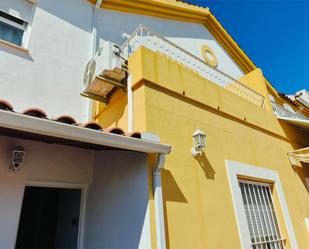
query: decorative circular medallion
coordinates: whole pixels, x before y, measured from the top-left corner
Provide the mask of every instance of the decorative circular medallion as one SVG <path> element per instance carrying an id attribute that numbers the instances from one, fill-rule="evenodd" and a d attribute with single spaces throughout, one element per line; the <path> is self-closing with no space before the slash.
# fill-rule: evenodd
<path id="1" fill-rule="evenodd" d="M 218 64 L 216 56 L 212 49 L 207 45 L 202 45 L 200 50 L 203 57 L 205 61 L 208 65 L 212 67 L 216 67 Z"/>

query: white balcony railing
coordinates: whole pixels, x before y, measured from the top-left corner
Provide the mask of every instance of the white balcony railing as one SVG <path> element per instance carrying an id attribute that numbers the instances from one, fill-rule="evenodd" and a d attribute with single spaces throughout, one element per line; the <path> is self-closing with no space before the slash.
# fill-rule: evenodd
<path id="1" fill-rule="evenodd" d="M 121 47 L 122 52 L 124 57 L 127 58 L 136 51 L 139 47 L 143 46 L 155 52 L 157 52 L 170 58 L 170 59 L 195 72 L 204 78 L 223 87 L 237 95 L 265 109 L 264 97 L 260 94 L 220 70 L 211 67 L 199 58 L 180 47 L 141 24 L 126 41 Z"/>
<path id="2" fill-rule="evenodd" d="M 274 102 L 275 101 L 271 101 L 272 108 L 275 115 L 279 117 L 292 118 L 296 119 L 309 120 L 307 117 L 298 112 L 291 112 L 291 111 L 287 109 L 283 106 L 279 104 Z"/>

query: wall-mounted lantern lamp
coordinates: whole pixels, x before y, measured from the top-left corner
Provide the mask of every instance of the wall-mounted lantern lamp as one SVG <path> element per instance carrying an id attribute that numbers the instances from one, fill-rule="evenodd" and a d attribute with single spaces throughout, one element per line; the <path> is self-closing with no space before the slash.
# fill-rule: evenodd
<path id="1" fill-rule="evenodd" d="M 192 155 L 195 157 L 202 154 L 203 149 L 206 147 L 206 135 L 203 131 L 198 128 L 193 134 L 192 136 L 193 140 L 193 146 L 191 150 Z"/>
<path id="2" fill-rule="evenodd" d="M 25 151 L 23 147 L 19 146 L 18 147 L 14 147 L 12 151 L 12 162 L 11 169 L 15 172 L 19 170 L 23 164 L 26 152 Z"/>

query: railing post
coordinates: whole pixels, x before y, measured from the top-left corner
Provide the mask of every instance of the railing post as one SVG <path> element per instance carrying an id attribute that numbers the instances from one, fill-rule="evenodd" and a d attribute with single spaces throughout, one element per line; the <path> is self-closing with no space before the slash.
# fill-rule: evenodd
<path id="1" fill-rule="evenodd" d="M 140 35 L 141 33 L 140 37 L 141 36 L 140 40 L 141 39 L 140 43 L 142 47 L 143 45 L 143 27 L 141 27 Z"/>
<path id="2" fill-rule="evenodd" d="M 153 41 L 153 51 L 158 52 L 162 55 L 166 55 L 168 57 L 173 61 L 176 61 L 181 64 L 186 68 L 188 68 L 194 71 L 201 76 L 221 86 L 252 103 L 256 104 L 260 106 L 265 110 L 265 105 L 264 96 L 250 88 L 228 75 L 216 68 L 211 67 L 207 64 L 201 59 L 192 54 L 163 37 L 150 30 L 146 26 L 140 25 L 128 39 L 122 47 L 127 46 L 128 50 L 126 55 L 128 56 L 139 48 L 139 46 L 143 46 L 144 37 L 144 32 L 147 31 L 147 43 L 144 45 L 151 49 L 150 43 Z M 132 51 L 129 51 L 131 47 L 132 47 Z"/>

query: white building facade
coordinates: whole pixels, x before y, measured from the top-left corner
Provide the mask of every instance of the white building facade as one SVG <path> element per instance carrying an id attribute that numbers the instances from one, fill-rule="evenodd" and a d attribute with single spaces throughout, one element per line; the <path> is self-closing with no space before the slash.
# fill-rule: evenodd
<path id="1" fill-rule="evenodd" d="M 127 37 L 141 24 L 145 25 L 197 57 L 202 59 L 199 48 L 206 43 L 215 53 L 218 61 L 218 69 L 237 79 L 245 75 L 242 71 L 203 25 L 140 15 L 100 9 L 86 0 L 3 0 L 0 4 L 1 18 L 0 22 L 9 23 L 22 22 L 24 29 L 23 34 L 18 33 L 13 36 L 11 43 L 7 43 L 8 38 L 3 36 L 0 41 L 0 86 L 1 98 L 10 101 L 20 112 L 26 107 L 38 107 L 44 109 L 54 118 L 64 113 L 69 113 L 78 120 L 85 121 L 90 119 L 90 111 L 89 100 L 80 96 L 85 87 L 83 83 L 83 76 L 86 64 L 105 39 L 120 45 L 124 43 Z M 12 46 L 12 41 L 18 44 Z M 7 15 L 12 16 L 12 20 Z M 18 35 L 23 37 L 18 39 Z M 4 33 L 5 29 L 0 32 Z"/>
<path id="2" fill-rule="evenodd" d="M 34 115 L 34 111 L 22 114 L 14 112 L 6 108 L 5 102 L 0 102 L 0 238 L 0 247 L 5 249 L 14 248 L 151 248 L 151 240 L 149 202 L 149 183 L 150 185 L 148 155 L 167 154 L 171 147 L 141 138 L 120 134 L 118 129 L 109 132 L 96 129 L 94 125 L 85 127 L 40 117 Z M 17 150 L 24 152 L 25 156 L 21 160 L 13 153 Z"/>
<path id="3" fill-rule="evenodd" d="M 18 248 L 29 243 L 40 245 L 40 241 L 31 238 L 24 230 L 40 232 L 40 225 L 34 228 L 28 227 L 27 217 L 36 210 L 45 210 L 39 204 L 26 207 L 26 202 L 36 195 L 38 203 L 49 204 L 44 195 L 55 200 L 51 202 L 57 206 L 57 225 L 50 225 L 55 232 L 51 244 L 56 248 L 151 248 L 151 239 L 149 205 L 149 169 L 148 154 L 169 154 L 170 147 L 124 134 L 121 129 L 105 132 L 96 124 L 87 123 L 83 126 L 79 124 L 91 120 L 89 99 L 79 96 L 84 89 L 83 76 L 86 64 L 100 45 L 103 39 L 120 43 L 124 41 L 122 37 L 124 32 L 132 32 L 143 18 L 134 15 L 125 16 L 121 13 L 97 10 L 94 5 L 85 0 L 2 0 L 0 4 L 0 155 L 0 248 Z M 26 153 L 22 168 L 18 171 L 12 171 L 12 150 L 17 147 L 23 149 Z M 120 21 L 111 27 L 109 21 L 116 16 Z M 64 113 L 74 117 L 73 124 L 71 117 L 55 120 Z M 149 19 L 149 23 L 160 25 L 161 20 Z M 180 24 L 170 22 L 174 25 L 180 28 Z M 79 190 L 77 194 L 73 194 L 72 190 Z M 24 112 L 25 109 L 33 107 L 30 111 Z M 83 136 L 85 141 L 79 141 Z M 124 21 L 129 17 L 130 22 Z"/>

